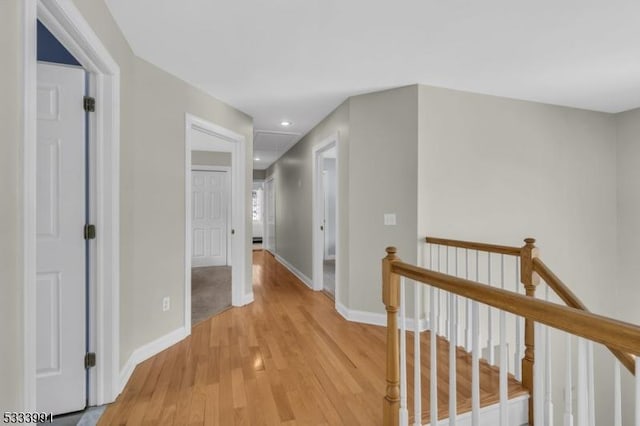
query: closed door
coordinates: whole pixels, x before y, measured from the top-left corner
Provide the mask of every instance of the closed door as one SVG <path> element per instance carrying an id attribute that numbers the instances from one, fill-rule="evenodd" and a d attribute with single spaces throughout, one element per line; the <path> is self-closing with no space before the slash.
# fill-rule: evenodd
<path id="1" fill-rule="evenodd" d="M 46 64 L 38 64 L 37 113 L 37 230 L 36 313 L 37 411 L 57 414 L 81 410 L 86 406 L 86 375 L 84 366 L 86 318 L 85 307 L 85 242 L 83 236 L 85 212 L 85 131 L 83 103 L 85 73 L 82 69 Z"/>
<path id="2" fill-rule="evenodd" d="M 193 170 L 192 176 L 192 266 L 196 267 L 207 266 L 220 266 L 228 264 L 228 207 L 229 185 L 228 173 L 224 171 L 207 171 Z"/>

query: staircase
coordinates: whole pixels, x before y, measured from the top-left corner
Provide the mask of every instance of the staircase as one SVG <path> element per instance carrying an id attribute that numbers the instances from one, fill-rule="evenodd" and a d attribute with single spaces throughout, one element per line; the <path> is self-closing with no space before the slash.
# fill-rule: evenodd
<path id="1" fill-rule="evenodd" d="M 598 415 L 612 425 L 634 424 L 640 426 L 640 410 L 636 409 L 635 419 L 622 419 L 621 369 L 626 369 L 632 378 L 639 364 L 640 346 L 640 327 L 590 313 L 579 299 L 541 260 L 534 239 L 526 239 L 523 247 L 515 247 L 426 237 L 421 267 L 402 262 L 393 247 L 388 248 L 382 263 L 383 283 L 383 299 L 387 312 L 387 383 L 383 406 L 383 425 L 536 425 L 595 426 L 596 414 L 594 344 L 601 344 L 609 350 L 613 371 L 614 407 L 612 412 Z M 640 379 L 636 377 L 635 407 L 640 407 Z M 553 384 L 561 385 L 563 392 L 559 395 L 552 394 Z M 564 345 L 551 347 L 552 342 L 562 341 Z"/>

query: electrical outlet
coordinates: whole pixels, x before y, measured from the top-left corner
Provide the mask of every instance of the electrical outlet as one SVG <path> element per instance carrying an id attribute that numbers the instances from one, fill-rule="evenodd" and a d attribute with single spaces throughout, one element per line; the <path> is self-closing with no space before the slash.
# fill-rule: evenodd
<path id="1" fill-rule="evenodd" d="M 162 308 L 163 312 L 165 311 L 169 311 L 170 309 L 170 297 L 164 297 L 162 301 Z"/>

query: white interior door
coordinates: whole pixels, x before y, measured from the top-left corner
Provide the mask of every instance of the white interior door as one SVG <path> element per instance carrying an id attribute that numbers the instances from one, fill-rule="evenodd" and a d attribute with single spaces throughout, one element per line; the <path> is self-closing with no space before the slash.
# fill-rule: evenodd
<path id="1" fill-rule="evenodd" d="M 228 235 L 228 204 L 229 190 L 228 173 L 224 171 L 209 171 L 193 170 L 192 175 L 192 267 L 228 265 L 227 239 Z"/>
<path id="2" fill-rule="evenodd" d="M 86 373 L 84 367 L 86 318 L 85 303 L 85 242 L 83 236 L 85 216 L 85 127 L 83 104 L 85 74 L 82 69 L 48 64 L 38 64 L 37 73 L 37 238 L 36 325 L 37 411 L 57 414 L 81 410 L 86 406 Z"/>

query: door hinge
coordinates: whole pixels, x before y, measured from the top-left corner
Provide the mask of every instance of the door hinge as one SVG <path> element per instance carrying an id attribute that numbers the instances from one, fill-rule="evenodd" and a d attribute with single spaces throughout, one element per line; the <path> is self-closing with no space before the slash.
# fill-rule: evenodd
<path id="1" fill-rule="evenodd" d="M 85 111 L 88 112 L 95 112 L 95 105 L 96 101 L 95 98 L 88 96 L 84 96 L 83 101 L 83 106 Z"/>
<path id="2" fill-rule="evenodd" d="M 84 227 L 84 239 L 87 240 L 95 239 L 96 237 L 96 230 L 95 225 L 91 224 L 86 224 Z"/>
<path id="3" fill-rule="evenodd" d="M 85 355 L 84 359 L 84 363 L 85 369 L 88 369 L 96 366 L 96 354 L 92 352 L 90 352 Z"/>

